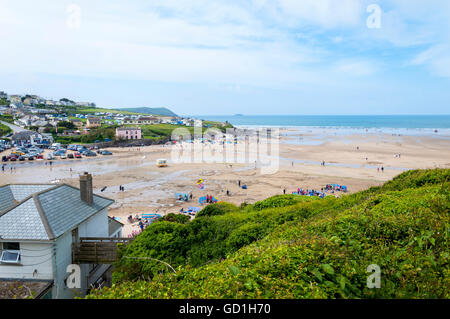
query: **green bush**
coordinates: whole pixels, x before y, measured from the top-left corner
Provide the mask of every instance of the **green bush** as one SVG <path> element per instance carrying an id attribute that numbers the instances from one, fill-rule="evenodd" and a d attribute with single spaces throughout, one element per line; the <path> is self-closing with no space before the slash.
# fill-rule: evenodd
<path id="1" fill-rule="evenodd" d="M 165 215 L 161 220 L 170 222 L 174 222 L 182 224 L 186 224 L 190 219 L 190 217 L 186 215 L 180 214 L 168 213 L 170 214 Z"/>
<path id="2" fill-rule="evenodd" d="M 12 131 L 9 126 L 5 125 L 0 123 L 0 137 L 1 137 L 8 134 L 12 132 Z"/>
<path id="3" fill-rule="evenodd" d="M 269 198 L 262 201 L 257 202 L 252 206 L 256 210 L 260 210 L 268 208 L 284 207 L 293 205 L 299 202 L 312 200 L 312 197 L 301 196 L 290 194 L 288 195 L 277 195 Z"/>
<path id="4" fill-rule="evenodd" d="M 218 203 L 210 204 L 208 205 L 199 212 L 197 213 L 197 217 L 208 216 L 212 216 L 223 215 L 230 212 L 237 211 L 238 207 L 232 204 L 224 202 L 220 202 Z"/>

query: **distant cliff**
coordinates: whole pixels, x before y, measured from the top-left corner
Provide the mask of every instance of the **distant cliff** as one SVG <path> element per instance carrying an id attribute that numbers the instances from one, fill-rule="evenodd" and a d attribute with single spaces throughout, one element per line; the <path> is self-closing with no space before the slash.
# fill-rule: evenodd
<path id="1" fill-rule="evenodd" d="M 118 110 L 121 110 L 131 112 L 147 114 L 163 116 L 176 116 L 178 115 L 168 109 L 163 107 L 161 108 L 137 107 L 139 108 L 122 108 Z"/>

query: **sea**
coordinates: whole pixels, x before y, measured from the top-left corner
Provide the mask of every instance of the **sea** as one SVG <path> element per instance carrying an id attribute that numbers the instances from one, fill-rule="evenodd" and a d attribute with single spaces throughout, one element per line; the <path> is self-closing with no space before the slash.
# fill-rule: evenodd
<path id="1" fill-rule="evenodd" d="M 283 135 L 295 135 L 299 133 L 311 136 L 301 140 L 301 144 L 320 144 L 326 141 L 330 136 L 334 137 L 352 135 L 356 134 L 361 135 L 366 135 L 373 134 L 381 136 L 385 134 L 400 136 L 427 136 L 441 139 L 448 140 L 450 145 L 450 115 L 232 115 L 228 116 L 224 115 L 204 115 L 195 117 L 198 119 L 222 122 L 226 121 L 238 128 L 269 128 L 276 127 L 290 130 Z"/>
<path id="2" fill-rule="evenodd" d="M 210 115 L 196 116 L 196 118 L 200 119 L 223 122 L 227 121 L 235 126 L 286 127 L 315 127 L 370 128 L 386 128 L 409 129 L 450 129 L 450 115 L 230 115 L 232 116 L 220 115 L 216 116 Z"/>

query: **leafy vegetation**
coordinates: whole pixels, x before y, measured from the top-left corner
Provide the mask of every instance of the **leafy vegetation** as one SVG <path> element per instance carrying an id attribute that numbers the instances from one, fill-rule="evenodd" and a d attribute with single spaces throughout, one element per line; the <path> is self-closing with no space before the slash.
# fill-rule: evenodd
<path id="1" fill-rule="evenodd" d="M 1 123 L 0 124 L 0 137 L 4 136 L 12 132 L 11 128 L 8 126 Z"/>
<path id="2" fill-rule="evenodd" d="M 0 115 L 0 121 L 2 121 L 13 124 L 14 123 L 14 119 L 12 115 L 4 114 L 2 115 Z"/>
<path id="3" fill-rule="evenodd" d="M 123 247 L 114 277 L 113 287 L 93 291 L 87 298 L 449 298 L 450 274 L 449 260 L 450 214 L 450 199 L 449 168 L 406 172 L 382 186 L 342 197 L 296 201 L 292 195 L 278 196 L 241 208 L 226 209 L 223 214 L 204 213 L 187 224 L 163 221 L 152 224 L 129 245 Z M 381 270 L 381 289 L 367 288 L 367 266 L 377 263 Z M 221 207 L 233 207 L 221 204 L 207 207 L 207 211 L 215 212 Z M 162 261 L 169 263 L 177 270 L 175 275 Z M 135 257 L 144 259 L 129 259 Z"/>

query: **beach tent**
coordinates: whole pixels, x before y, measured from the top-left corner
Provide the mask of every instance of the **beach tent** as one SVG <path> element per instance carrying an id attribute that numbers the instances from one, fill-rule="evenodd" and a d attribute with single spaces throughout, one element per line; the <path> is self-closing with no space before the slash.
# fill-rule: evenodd
<path id="1" fill-rule="evenodd" d="M 184 193 L 175 193 L 175 198 L 178 200 L 183 200 L 188 201 L 189 197 L 188 194 Z"/>
<path id="2" fill-rule="evenodd" d="M 142 215 L 142 219 L 153 220 L 155 220 L 162 217 L 161 215 L 157 214 L 147 214 L 143 213 Z"/>
<path id="3" fill-rule="evenodd" d="M 246 184 L 242 186 L 242 189 L 247 189 L 247 185 Z"/>

